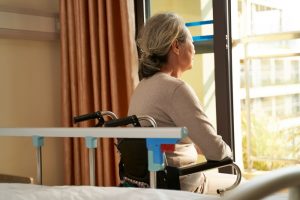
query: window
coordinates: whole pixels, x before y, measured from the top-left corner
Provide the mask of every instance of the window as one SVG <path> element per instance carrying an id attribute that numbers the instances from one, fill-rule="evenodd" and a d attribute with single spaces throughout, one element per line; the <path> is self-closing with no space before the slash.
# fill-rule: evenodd
<path id="1" fill-rule="evenodd" d="M 234 99 L 240 100 L 241 104 L 235 104 L 234 110 L 239 110 L 235 114 L 240 114 L 240 127 L 243 139 L 243 159 L 245 167 L 248 171 L 257 170 L 270 170 L 292 164 L 299 163 L 299 145 L 300 129 L 299 118 L 300 72 L 299 68 L 300 58 L 300 24 L 290 19 L 300 19 L 300 13 L 296 8 L 298 3 L 290 0 L 284 1 L 270 0 L 266 1 L 262 0 L 235 0 L 230 3 L 232 3 L 232 29 L 233 45 L 233 73 L 240 77 L 240 81 L 233 82 L 234 88 Z M 278 151 L 273 152 L 275 147 Z M 288 141 L 283 144 L 282 141 Z"/>

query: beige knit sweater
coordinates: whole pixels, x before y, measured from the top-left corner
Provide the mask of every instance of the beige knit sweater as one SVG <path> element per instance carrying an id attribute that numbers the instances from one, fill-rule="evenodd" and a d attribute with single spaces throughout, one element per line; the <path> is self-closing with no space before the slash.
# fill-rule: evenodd
<path id="1" fill-rule="evenodd" d="M 220 160 L 228 156 L 232 156 L 231 151 L 229 147 L 216 132 L 205 114 L 195 93 L 190 86 L 181 80 L 160 72 L 148 78 L 144 78 L 139 84 L 135 90 L 130 102 L 128 115 L 147 115 L 151 116 L 156 120 L 158 127 L 187 127 L 189 133 L 187 138 L 182 139 L 180 143 L 176 145 L 174 153 L 167 154 L 167 161 L 170 166 L 182 166 L 195 163 L 197 160 L 197 152 L 194 145 L 198 146 L 207 160 Z M 199 173 L 192 176 L 184 177 L 181 181 L 181 186 L 183 190 L 194 191 L 201 183 L 201 174 Z"/>

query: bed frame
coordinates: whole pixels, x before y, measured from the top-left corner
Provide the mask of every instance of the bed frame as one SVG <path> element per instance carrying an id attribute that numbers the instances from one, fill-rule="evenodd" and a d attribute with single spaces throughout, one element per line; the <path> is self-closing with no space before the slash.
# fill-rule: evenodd
<path id="1" fill-rule="evenodd" d="M 90 177 L 90 185 L 95 185 L 95 154 L 95 148 L 97 148 L 97 138 L 145 138 L 146 135 L 148 140 L 150 140 L 155 143 L 155 142 L 160 143 L 161 140 L 167 139 L 172 139 L 172 142 L 175 144 L 177 140 L 187 135 L 187 129 L 183 127 L 181 128 L 176 127 L 172 128 L 0 128 L 0 136 L 15 136 L 32 137 L 33 144 L 36 149 L 37 175 L 37 183 L 41 185 L 42 183 L 42 147 L 44 144 L 44 137 L 80 137 L 85 138 L 86 147 L 89 149 Z M 152 174 L 152 182 L 153 188 L 155 188 L 156 177 L 154 172 Z M 152 165 L 156 165 L 153 162 Z"/>

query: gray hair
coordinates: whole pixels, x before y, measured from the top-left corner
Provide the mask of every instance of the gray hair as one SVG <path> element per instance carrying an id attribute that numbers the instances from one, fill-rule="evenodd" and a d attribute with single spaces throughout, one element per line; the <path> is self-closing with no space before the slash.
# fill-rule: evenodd
<path id="1" fill-rule="evenodd" d="M 176 40 L 179 42 L 185 42 L 187 35 L 185 29 L 184 31 L 185 24 L 182 18 L 177 15 L 173 13 L 161 13 L 153 16 L 147 21 L 144 27 L 140 33 L 137 41 L 140 52 L 139 69 L 139 74 L 141 78 L 149 77 L 160 71 L 161 67 L 167 62 L 168 53 L 173 42 Z"/>

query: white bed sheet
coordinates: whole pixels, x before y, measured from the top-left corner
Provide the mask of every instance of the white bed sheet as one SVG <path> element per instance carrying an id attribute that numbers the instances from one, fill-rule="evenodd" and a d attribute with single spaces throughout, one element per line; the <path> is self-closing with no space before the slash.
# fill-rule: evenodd
<path id="1" fill-rule="evenodd" d="M 169 190 L 155 189 L 126 188 L 112 187 L 81 186 L 45 186 L 30 184 L 0 183 L 0 200 L 214 200 L 219 198 L 215 196 L 203 195 L 189 192 Z"/>

